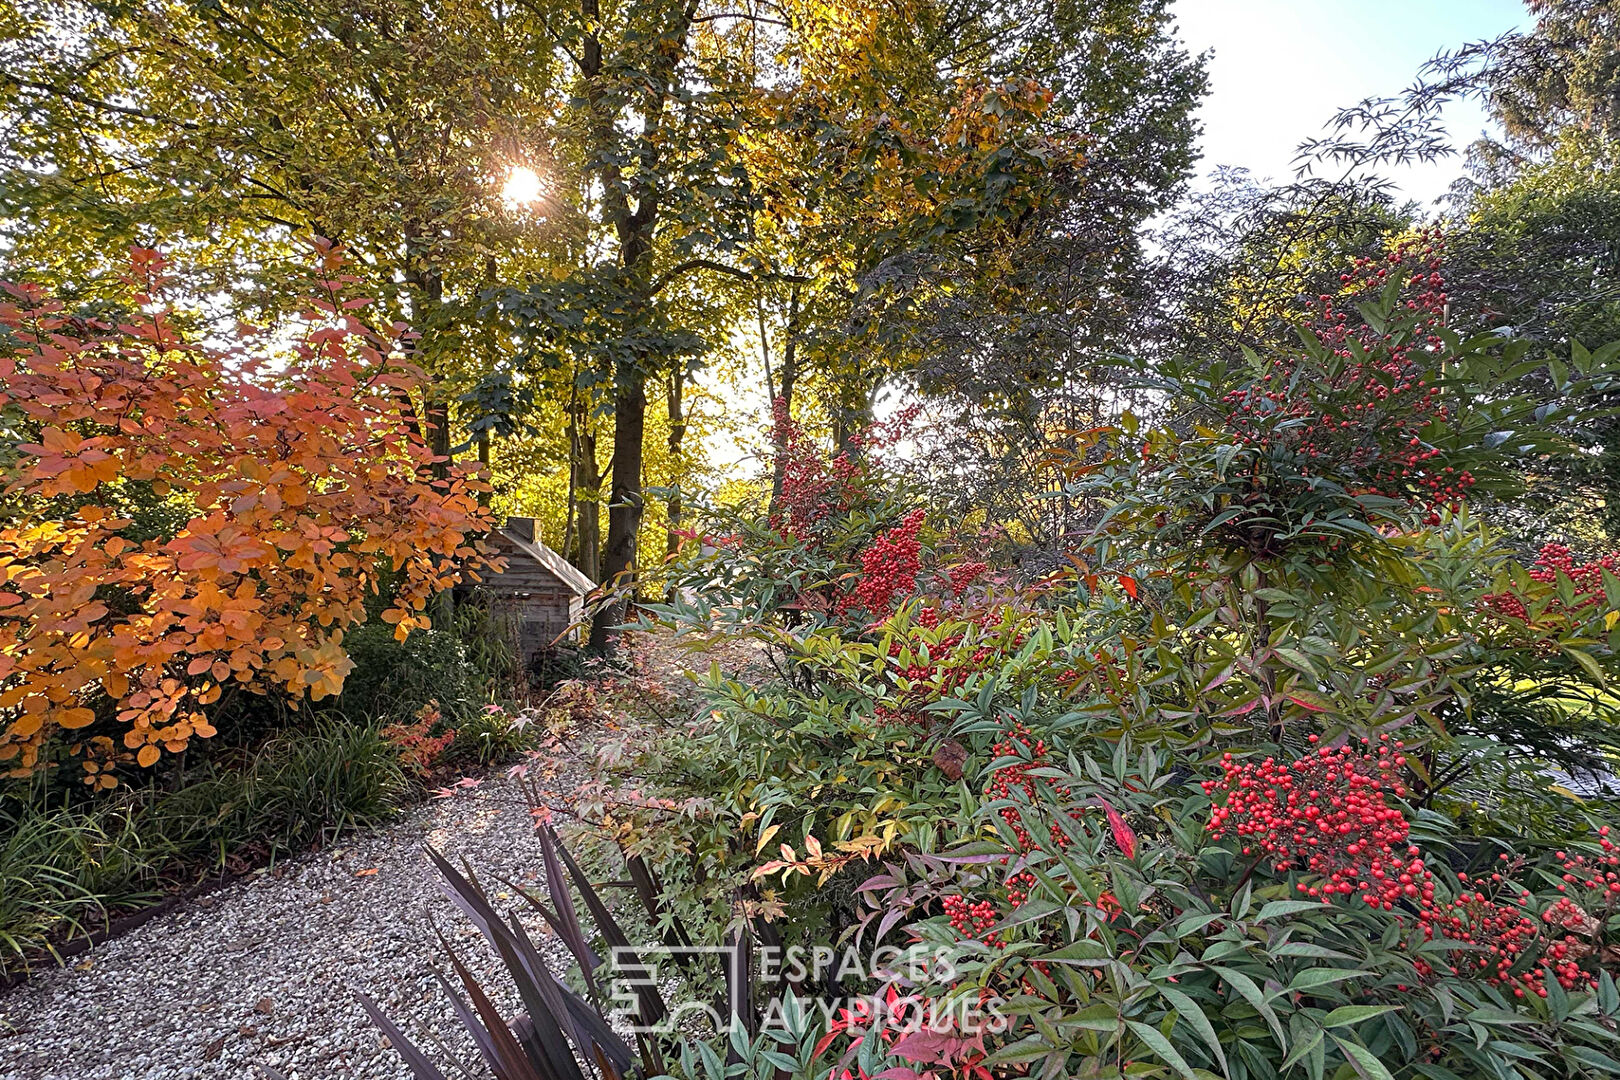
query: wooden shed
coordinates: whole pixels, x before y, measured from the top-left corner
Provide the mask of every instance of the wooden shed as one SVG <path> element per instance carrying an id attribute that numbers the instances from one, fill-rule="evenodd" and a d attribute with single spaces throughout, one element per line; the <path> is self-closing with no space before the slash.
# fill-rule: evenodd
<path id="1" fill-rule="evenodd" d="M 484 573 L 482 586 L 496 611 L 506 613 L 511 619 L 516 632 L 518 653 L 526 667 L 537 653 L 580 619 L 584 597 L 597 586 L 591 579 L 539 539 L 534 518 L 508 517 L 504 526 L 488 537 L 507 562 L 502 573 Z"/>

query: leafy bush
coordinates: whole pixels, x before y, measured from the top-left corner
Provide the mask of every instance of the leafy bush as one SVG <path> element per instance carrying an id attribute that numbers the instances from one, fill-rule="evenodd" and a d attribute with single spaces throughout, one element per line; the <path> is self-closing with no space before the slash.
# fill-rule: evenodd
<path id="1" fill-rule="evenodd" d="M 346 715 L 380 718 L 386 722 L 411 722 L 428 706 L 437 706 L 450 726 L 456 726 L 476 715 L 489 700 L 490 687 L 482 671 L 469 659 L 467 646 L 452 632 L 433 629 L 413 634 L 402 642 L 397 640 L 391 627 L 373 623 L 352 630 L 343 641 L 354 665 L 335 708 Z"/>
<path id="2" fill-rule="evenodd" d="M 0 631 L 7 653 L 0 755 L 10 776 L 28 775 L 63 757 L 81 759 L 89 786 L 109 790 L 129 762 L 145 769 L 216 732 L 205 711 L 231 687 L 318 701 L 339 692 L 349 665 L 343 632 L 365 618 L 365 599 L 389 572 L 392 604 L 380 616 L 402 636 L 430 624 L 423 607 L 493 555 L 478 537 L 490 524 L 476 494 L 484 483 L 457 466 L 440 469 L 408 410 L 419 373 L 406 364 L 399 343 L 349 315 L 370 301 L 343 298 L 342 249 L 316 241 L 317 284 L 289 349 L 270 349 L 260 333 L 239 322 L 228 349 L 188 340 L 166 297 L 170 280 L 158 251 L 135 249 L 125 304 L 140 320 L 72 313 L 36 286 L 6 285 L 0 304 L 0 393 L 15 439 L 5 472 L 10 510 L 0 534 L 8 588 L 0 594 Z M 190 511 L 184 525 L 160 543 L 148 522 L 122 517 L 131 483 Z"/>
<path id="3" fill-rule="evenodd" d="M 1007 1025 L 993 1032 L 958 1028 L 939 1036 L 928 1052 L 988 1068 L 1019 1066 L 1049 1074 L 1100 1075 L 1127 1062 L 1155 1062 L 1174 1075 L 1311 1075 L 1512 1076 L 1515 1061 L 1534 1062 L 1539 1076 L 1604 1072 L 1619 1046 L 1620 997 L 1610 972 L 1593 964 L 1606 941 L 1615 847 L 1595 828 L 1579 854 L 1459 849 L 1443 816 L 1400 808 L 1399 748 L 1322 747 L 1293 762 L 1226 760 L 1201 792 L 1166 768 L 1168 756 L 1119 739 L 1107 755 L 1032 753 L 1016 742 L 989 772 L 1022 776 L 981 810 L 980 840 L 934 857 L 914 855 L 867 882 L 868 928 L 899 913 L 923 919 L 902 932 L 955 958 L 950 982 L 918 988 L 924 998 L 959 996 L 964 986 L 988 990 Z M 863 1071 L 921 1067 L 915 1049 L 873 1039 L 858 1048 Z M 1111 741 L 1092 732 L 1081 743 L 1107 752 Z"/>
<path id="4" fill-rule="evenodd" d="M 374 723 L 354 723 L 338 717 L 323 716 L 310 731 L 287 733 L 268 742 L 255 757 L 246 782 L 249 818 L 256 835 L 279 842 L 291 851 L 323 841 L 340 832 L 381 822 L 397 810 L 404 796 L 404 779 L 397 757 Z"/>
<path id="5" fill-rule="evenodd" d="M 529 711 L 514 713 L 498 705 L 490 704 L 485 706 L 462 724 L 457 733 L 457 741 L 450 749 L 452 758 L 462 758 L 486 765 L 511 759 L 533 747 L 541 731 L 535 726 L 535 715 Z"/>

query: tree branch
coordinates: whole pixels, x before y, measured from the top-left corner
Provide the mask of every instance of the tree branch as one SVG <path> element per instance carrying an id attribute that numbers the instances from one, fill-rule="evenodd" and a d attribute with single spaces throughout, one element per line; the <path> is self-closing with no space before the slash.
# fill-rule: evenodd
<path id="1" fill-rule="evenodd" d="M 677 264 L 653 281 L 648 295 L 656 295 L 675 279 L 693 270 L 704 269 L 749 281 L 767 280 L 797 283 L 807 283 L 812 279 L 800 275 L 773 273 L 757 275 L 741 268 L 703 258 L 693 258 Z"/>
<path id="2" fill-rule="evenodd" d="M 177 126 L 187 130 L 199 130 L 199 125 L 90 97 L 62 87 L 38 83 L 7 74 L 2 76 L 6 81 L 17 87 L 63 98 L 94 109 Z"/>
<path id="3" fill-rule="evenodd" d="M 719 21 L 728 19 L 745 20 L 763 24 L 767 24 L 786 27 L 791 25 L 786 21 L 753 14 L 746 12 L 725 12 L 695 17 L 691 20 L 695 23 L 703 23 Z"/>

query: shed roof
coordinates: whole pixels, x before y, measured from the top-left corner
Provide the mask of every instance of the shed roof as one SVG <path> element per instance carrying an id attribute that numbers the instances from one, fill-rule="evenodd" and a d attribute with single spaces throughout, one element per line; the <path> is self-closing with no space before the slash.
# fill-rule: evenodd
<path id="1" fill-rule="evenodd" d="M 561 555 L 538 540 L 528 538 L 509 522 L 508 526 L 498 530 L 519 552 L 532 558 L 569 587 L 579 596 L 583 596 L 596 588 L 596 583 L 581 571 L 572 565 Z"/>

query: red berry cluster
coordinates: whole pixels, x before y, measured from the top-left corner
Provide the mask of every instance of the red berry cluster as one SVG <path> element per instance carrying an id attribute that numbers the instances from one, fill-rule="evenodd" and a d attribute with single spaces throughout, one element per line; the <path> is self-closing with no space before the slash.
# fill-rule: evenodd
<path id="1" fill-rule="evenodd" d="M 1561 602 L 1555 602 L 1553 610 L 1563 614 L 1570 614 L 1602 603 L 1605 595 L 1603 573 L 1620 574 L 1620 553 L 1612 553 L 1590 562 L 1577 563 L 1569 547 L 1556 543 L 1548 543 L 1541 548 L 1534 567 L 1528 575 L 1536 582 L 1552 585 L 1564 577 L 1571 581 L 1576 598 L 1573 608 L 1567 610 Z M 1529 614 L 1523 598 L 1511 593 L 1489 594 L 1483 598 L 1482 605 L 1487 611 L 1528 622 Z"/>
<path id="2" fill-rule="evenodd" d="M 995 941 L 989 932 L 1001 919 L 993 903 L 987 900 L 971 901 L 960 895 L 944 897 L 942 904 L 951 926 L 961 935 L 1004 947 L 1005 941 Z"/>
<path id="3" fill-rule="evenodd" d="M 831 522 L 853 510 L 861 501 L 864 489 L 872 482 L 872 468 L 884 451 L 909 437 L 920 406 L 904 408 L 888 421 L 878 423 L 847 438 L 844 450 L 828 459 L 812 437 L 792 418 L 786 402 L 778 396 L 772 403 L 773 430 L 772 435 L 782 476 L 782 486 L 770 525 L 784 534 L 818 545 Z"/>
<path id="4" fill-rule="evenodd" d="M 1223 803 L 1213 808 L 1207 830 L 1215 837 L 1236 836 L 1243 842 L 1243 854 L 1258 854 L 1280 871 L 1301 869 L 1320 876 L 1319 884 L 1300 883 L 1300 892 L 1325 898 L 1358 893 L 1366 903 L 1389 910 L 1402 899 L 1434 894 L 1416 849 L 1407 845 L 1408 827 L 1403 812 L 1387 802 L 1386 793 L 1405 794 L 1396 772 L 1404 763 L 1400 742 L 1391 744 L 1386 735 L 1375 744 L 1363 738 L 1359 746 L 1323 747 L 1289 765 L 1268 757 L 1260 762 L 1239 762 L 1224 754 L 1222 780 L 1202 782 L 1206 793 L 1226 795 Z"/>
<path id="5" fill-rule="evenodd" d="M 863 467 L 845 454 L 840 454 L 828 461 L 815 442 L 791 416 L 786 401 L 778 396 L 773 402 L 773 434 L 782 474 L 782 487 L 771 525 L 786 535 L 817 543 L 819 527 L 828 519 L 848 511 L 856 498 Z"/>
<path id="6" fill-rule="evenodd" d="M 1006 651 L 1015 651 L 1022 646 L 1026 636 L 1020 632 L 1002 646 L 986 644 L 965 647 L 966 631 L 945 634 L 929 645 L 927 663 L 916 661 L 896 669 L 895 675 L 914 684 L 904 696 L 909 704 L 922 705 L 960 688 L 970 676 L 995 664 Z M 958 618 L 981 629 L 989 629 L 999 621 L 1000 615 L 996 608 L 984 607 L 973 613 L 959 613 Z M 914 622 L 916 626 L 928 629 L 937 628 L 942 614 L 941 606 L 931 606 L 918 610 Z M 889 644 L 890 658 L 899 658 L 907 644 L 898 638 Z"/>
<path id="7" fill-rule="evenodd" d="M 953 597 L 959 597 L 973 584 L 987 573 L 989 569 L 988 564 L 982 561 L 969 561 L 953 565 L 947 572 L 948 583 Z"/>
<path id="8" fill-rule="evenodd" d="M 918 537 L 927 512 L 919 508 L 907 514 L 900 525 L 881 533 L 860 556 L 861 574 L 854 590 L 844 601 L 844 609 L 859 608 L 874 616 L 883 616 L 893 611 L 897 596 L 909 596 L 914 593 L 920 566 L 920 543 Z"/>
<path id="9" fill-rule="evenodd" d="M 1532 893 L 1521 888 L 1517 896 L 1497 901 L 1486 892 L 1500 893 L 1508 882 L 1501 872 L 1471 877 L 1460 871 L 1457 876 L 1464 891 L 1449 904 L 1425 906 L 1417 916 L 1426 941 L 1438 937 L 1474 947 L 1448 956 L 1447 967 L 1452 975 L 1475 975 L 1499 985 L 1510 986 L 1517 997 L 1533 994 L 1546 997 L 1546 979 L 1551 974 L 1565 990 L 1590 990 L 1597 984 L 1595 975 L 1579 966 L 1581 960 L 1592 955 L 1600 941 L 1603 923 L 1568 895 L 1560 897 L 1541 913 L 1544 932 L 1531 915 Z M 1587 889 L 1586 902 L 1610 909 L 1620 895 L 1620 862 L 1605 825 L 1600 831 L 1603 856 L 1591 857 L 1558 852 L 1555 857 L 1565 871 L 1557 890 Z M 1529 965 L 1524 964 L 1524 954 L 1540 945 L 1541 951 Z M 1418 970 L 1426 976 L 1434 971 L 1427 961 L 1416 960 Z"/>
<path id="10" fill-rule="evenodd" d="M 1040 786 L 1044 786 L 1061 798 L 1068 798 L 1072 791 L 1055 777 L 1035 777 L 1032 771 L 1048 766 L 1049 749 L 1044 740 L 1033 739 L 1027 727 L 1016 722 L 1008 728 L 992 749 L 993 758 L 1020 757 L 1021 761 L 999 767 L 991 774 L 984 793 L 986 798 L 992 800 L 1012 799 L 1013 790 L 1022 790 L 1027 801 L 1034 802 Z M 1008 806 L 1001 809 L 999 814 L 1013 832 L 1020 852 L 1027 853 L 1035 848 L 1032 835 L 1026 830 L 1020 807 Z M 1049 826 L 1052 842 L 1061 848 L 1070 844 L 1070 839 L 1056 823 Z"/>
<path id="11" fill-rule="evenodd" d="M 1336 372 L 1299 370 L 1306 356 L 1280 362 L 1253 384 L 1225 395 L 1228 427 L 1244 445 L 1291 450 L 1302 476 L 1348 472 L 1356 478 L 1358 490 L 1408 501 L 1437 523 L 1439 507 L 1458 505 L 1476 482 L 1470 471 L 1437 463 L 1440 451 L 1424 444 L 1420 433 L 1433 421 L 1446 419 L 1447 409 L 1440 401 L 1432 350 L 1443 342 L 1436 332 L 1443 321 L 1448 298 L 1440 272 L 1442 241 L 1437 229 L 1398 244 L 1382 259 L 1360 258 L 1340 279 L 1350 302 L 1341 306 L 1327 293 L 1317 298 L 1309 331 L 1343 363 Z M 1392 276 L 1400 278 L 1408 293 L 1405 305 L 1417 322 L 1411 333 L 1384 334 L 1361 322 L 1352 323 L 1347 311 L 1358 299 L 1379 293 Z"/>
<path id="12" fill-rule="evenodd" d="M 1527 889 L 1507 904 L 1488 896 L 1506 883 L 1501 872 L 1471 882 L 1466 872 L 1457 875 L 1465 890 L 1450 901 L 1436 899 L 1436 882 L 1419 849 L 1408 842 L 1409 829 L 1404 814 L 1384 797 L 1404 794 L 1396 771 L 1403 766 L 1402 744 L 1383 737 L 1375 744 L 1361 739 L 1361 749 L 1323 747 L 1287 766 L 1272 759 L 1241 764 L 1224 756 L 1222 780 L 1202 783 L 1207 794 L 1226 793 L 1225 803 L 1212 809 L 1207 829 L 1215 837 L 1234 835 L 1244 841 L 1243 853 L 1264 857 L 1277 871 L 1304 870 L 1314 877 L 1297 885 L 1299 892 L 1328 901 L 1353 895 L 1374 909 L 1411 911 L 1424 940 L 1443 939 L 1470 947 L 1448 954 L 1447 967 L 1452 975 L 1474 975 L 1511 988 L 1516 995 L 1546 994 L 1545 981 L 1550 974 L 1567 989 L 1590 989 L 1596 981 L 1578 962 L 1593 951 L 1591 940 L 1603 924 L 1566 895 L 1542 913 L 1542 922 L 1564 934 L 1547 941 L 1528 908 L 1533 898 Z M 1565 872 L 1557 889 L 1586 888 L 1609 907 L 1620 899 L 1620 860 L 1604 826 L 1600 831 L 1603 857 L 1556 854 Z M 1433 960 L 1415 957 L 1413 964 L 1424 977 L 1434 974 Z M 1543 951 L 1526 966 L 1523 955 L 1540 945 Z"/>

